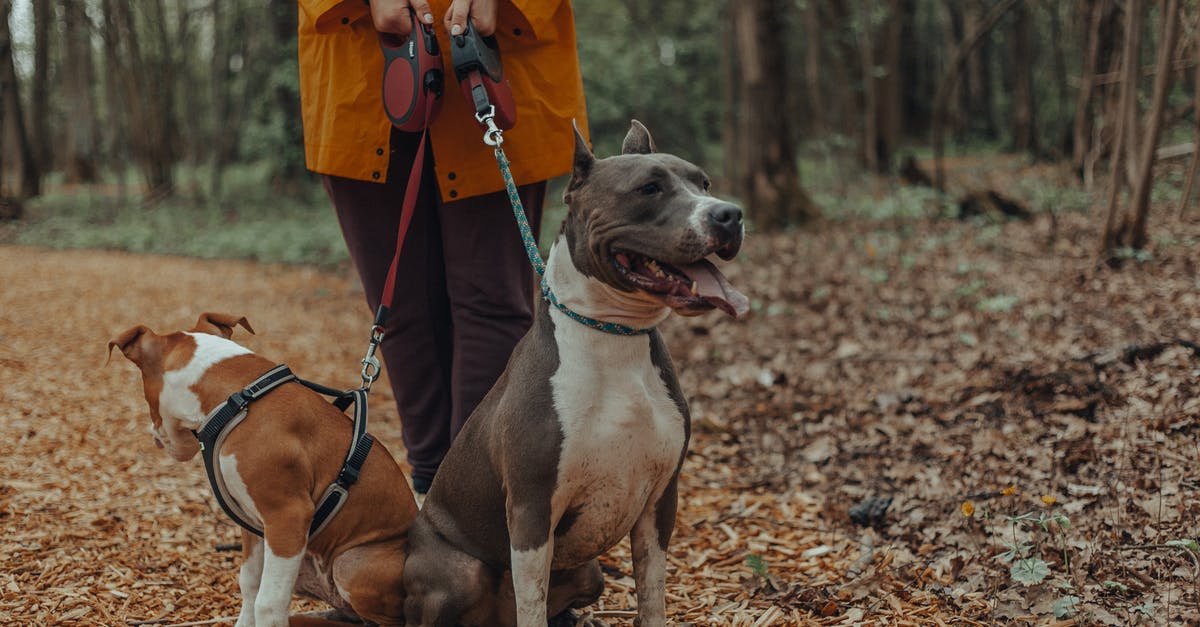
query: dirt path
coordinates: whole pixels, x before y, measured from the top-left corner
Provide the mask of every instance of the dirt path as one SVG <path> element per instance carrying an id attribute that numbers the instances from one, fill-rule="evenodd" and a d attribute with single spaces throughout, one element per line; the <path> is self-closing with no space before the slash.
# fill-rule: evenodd
<path id="1" fill-rule="evenodd" d="M 1187 543 L 1200 536 L 1200 446 L 1200 225 L 1152 217 L 1158 236 L 1150 258 L 1129 259 L 1119 273 L 1094 264 L 1095 217 L 1071 214 L 997 225 L 949 221 L 832 223 L 811 232 L 752 237 L 727 275 L 755 301 L 755 316 L 737 324 L 715 315 L 668 321 L 663 328 L 693 410 L 694 433 L 681 484 L 680 515 L 671 549 L 667 603 L 675 624 L 717 625 L 1054 623 L 1057 616 L 1084 624 L 1185 623 L 1200 617 L 1200 562 Z M 229 262 L 0 246 L 0 625 L 176 624 L 236 615 L 238 553 L 215 549 L 239 538 L 210 497 L 199 461 L 176 465 L 153 447 L 136 369 L 120 358 L 105 366 L 106 341 L 138 322 L 159 330 L 188 327 L 202 310 L 243 313 L 261 333 L 237 339 L 317 382 L 354 385 L 368 314 L 351 273 Z M 595 611 L 614 625 L 630 625 L 635 604 L 627 542 L 606 556 L 607 592 Z M 372 405 L 372 431 L 401 458 L 394 407 L 384 384 Z M 876 515 L 859 515 L 862 503 L 877 504 Z"/>

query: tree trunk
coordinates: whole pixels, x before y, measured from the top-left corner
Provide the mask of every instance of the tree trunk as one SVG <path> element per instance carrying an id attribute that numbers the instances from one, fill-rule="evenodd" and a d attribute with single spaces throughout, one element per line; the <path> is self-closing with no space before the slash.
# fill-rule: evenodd
<path id="1" fill-rule="evenodd" d="M 972 133 L 979 133 L 988 138 L 994 138 L 998 132 L 995 116 L 992 82 L 992 46 L 986 37 L 976 51 L 967 57 L 963 84 L 966 88 L 965 105 L 963 110 L 972 112 L 967 130 Z M 980 7 L 976 2 L 963 3 L 963 25 L 966 32 L 971 32 L 976 28 L 980 18 Z"/>
<path id="2" fill-rule="evenodd" d="M 1119 101 L 1116 107 L 1114 143 L 1112 153 L 1110 192 L 1105 229 L 1101 244 L 1101 254 L 1106 255 L 1119 246 L 1124 238 L 1121 230 L 1125 223 L 1118 218 L 1120 193 L 1123 186 L 1122 172 L 1126 155 L 1125 145 L 1130 130 L 1131 123 L 1125 114 L 1137 92 L 1137 74 L 1139 70 L 1137 50 L 1140 39 L 1137 34 L 1140 29 L 1140 15 L 1144 7 L 1144 0 L 1129 0 L 1126 10 L 1126 25 L 1122 50 L 1122 81 Z"/>
<path id="3" fill-rule="evenodd" d="M 208 147 L 209 174 L 208 193 L 211 198 L 220 198 L 223 174 L 225 164 L 226 151 L 224 146 L 228 136 L 222 127 L 222 123 L 228 116 L 231 102 L 228 35 L 227 31 L 234 21 L 226 19 L 227 12 L 221 0 L 211 0 L 210 7 L 213 26 L 212 47 L 212 56 L 210 64 L 211 135 Z"/>
<path id="4" fill-rule="evenodd" d="M 1174 57 L 1179 28 L 1179 0 L 1167 0 L 1165 11 L 1163 15 L 1162 35 L 1160 39 L 1153 92 L 1138 168 L 1126 229 L 1130 233 L 1129 244 L 1136 249 L 1144 248 L 1147 240 L 1146 234 L 1153 169 L 1157 144 L 1161 131 L 1167 94 L 1174 73 L 1171 69 Z"/>
<path id="5" fill-rule="evenodd" d="M 163 60 L 144 52 L 132 7 L 128 3 L 105 0 L 106 16 L 110 21 L 105 34 L 113 40 L 106 42 L 116 66 L 122 100 L 120 104 L 127 111 L 129 126 L 138 130 L 130 134 L 132 154 L 144 177 L 149 198 L 158 199 L 174 192 L 173 167 L 176 161 L 172 135 L 172 118 L 171 109 L 174 95 Z M 150 7 L 157 15 L 163 15 L 161 0 L 137 5 Z"/>
<path id="6" fill-rule="evenodd" d="M 812 137 L 824 135 L 826 129 L 824 110 L 827 105 L 825 98 L 825 90 L 821 87 L 822 63 L 822 30 L 819 6 L 816 2 L 810 2 L 802 9 L 804 22 L 806 51 L 805 56 L 805 81 L 809 112 L 809 130 Z M 723 60 L 729 55 L 720 55 Z"/>
<path id="7" fill-rule="evenodd" d="M 845 136 L 850 137 L 861 132 L 861 121 L 862 99 L 851 78 L 860 72 L 861 60 L 854 31 L 850 26 L 854 20 L 853 5 L 848 2 L 837 2 L 827 3 L 817 2 L 813 4 L 821 10 L 823 31 L 832 34 L 833 47 L 837 54 L 831 55 L 832 75 L 843 78 L 831 81 L 829 121 Z M 736 0 L 729 4 L 738 4 Z"/>
<path id="8" fill-rule="evenodd" d="M 89 183 L 97 180 L 97 132 L 96 109 L 93 95 L 95 72 L 92 59 L 91 28 L 83 2 L 67 2 L 62 5 L 65 38 L 62 93 L 66 101 L 70 103 L 70 122 L 65 125 L 62 151 L 66 182 L 71 183 Z"/>
<path id="9" fill-rule="evenodd" d="M 41 171 L 47 171 L 53 168 L 51 161 L 52 155 L 48 124 L 49 106 L 50 49 L 49 36 L 53 19 L 53 8 L 51 2 L 33 2 L 34 14 L 34 71 L 31 78 L 30 121 L 31 142 L 36 161 Z"/>
<path id="10" fill-rule="evenodd" d="M 988 11 L 975 30 L 967 35 L 955 51 L 938 86 L 934 101 L 934 108 L 932 118 L 932 139 L 935 163 L 935 188 L 945 192 L 943 156 L 944 152 L 944 129 L 948 100 L 962 70 L 965 60 L 982 41 L 984 35 L 990 31 L 1004 14 L 1022 0 L 1002 0 Z"/>
<path id="11" fill-rule="evenodd" d="M 1044 5 L 1049 16 L 1051 28 L 1051 39 L 1048 43 L 1051 60 L 1053 91 L 1056 109 L 1064 110 L 1069 106 L 1070 100 L 1066 55 L 1065 51 L 1067 36 L 1063 24 L 1062 14 L 1058 2 Z M 1039 147 L 1042 152 L 1051 156 L 1057 161 L 1062 161 L 1071 151 L 1073 135 L 1069 121 L 1060 126 L 1056 116 L 1047 116 L 1046 121 L 1054 123 L 1053 127 L 1046 128 L 1044 132 L 1050 142 L 1040 142 Z M 1037 91 L 1030 89 L 1036 98 Z M 1035 118 L 1035 140 L 1037 134 Z"/>
<path id="12" fill-rule="evenodd" d="M 739 160 L 732 157 L 740 144 L 738 140 L 737 89 L 738 80 L 734 55 L 724 54 L 718 56 L 722 76 L 721 87 L 722 105 L 722 126 L 721 141 L 729 156 L 722 160 L 725 188 L 737 191 L 740 187 L 741 171 Z M 736 34 L 732 25 L 732 15 L 733 9 L 728 3 L 723 10 L 723 19 L 720 26 L 721 30 L 720 36 L 723 44 L 727 50 L 736 50 Z"/>
<path id="13" fill-rule="evenodd" d="M 1126 10 L 1132 19 L 1125 35 L 1132 39 L 1131 46 L 1125 49 L 1132 51 L 1132 71 L 1125 74 L 1124 80 L 1130 81 L 1134 96 L 1124 101 L 1125 106 L 1119 113 L 1123 118 L 1126 135 L 1124 145 L 1126 153 L 1124 157 L 1125 168 L 1123 172 L 1126 184 L 1132 189 L 1135 184 L 1139 160 L 1142 130 L 1139 123 L 1139 96 L 1142 77 L 1140 69 L 1141 47 L 1146 8 L 1145 2 L 1141 0 L 1126 3 Z"/>
<path id="14" fill-rule="evenodd" d="M 1009 66 L 1011 74 L 1012 113 L 1010 130 L 1013 150 L 1021 152 L 1035 152 L 1038 148 L 1035 127 L 1035 110 L 1032 80 L 1032 57 L 1029 12 L 1026 3 L 1019 3 L 1014 9 L 1013 29 L 1009 37 L 1011 62 Z"/>
<path id="15" fill-rule="evenodd" d="M 12 0 L 0 0 L 0 96 L 3 100 L 3 108 L 8 129 L 13 132 L 18 154 L 21 175 L 18 195 L 22 200 L 40 195 L 41 175 L 26 126 L 19 90 L 18 78 L 15 69 L 12 40 L 8 19 L 12 9 Z"/>
<path id="16" fill-rule="evenodd" d="M 1093 89 L 1093 81 L 1096 69 L 1102 19 L 1108 0 L 1084 0 L 1088 8 L 1088 29 L 1085 36 L 1085 43 L 1073 124 L 1072 165 L 1082 180 L 1086 156 L 1090 148 L 1093 122 L 1092 117 L 1089 113 Z"/>
<path id="17" fill-rule="evenodd" d="M 890 171 L 893 156 L 901 141 L 901 100 L 900 87 L 901 81 L 902 35 L 905 25 L 911 18 L 913 3 L 908 0 L 888 0 L 888 15 L 882 29 L 883 50 L 875 65 L 883 71 L 875 80 L 875 126 L 876 136 L 874 144 L 876 171 L 882 173 Z"/>
<path id="18" fill-rule="evenodd" d="M 101 0 L 101 11 L 103 18 L 101 33 L 104 50 L 103 61 L 103 71 L 107 79 L 102 81 L 106 115 L 108 122 L 100 131 L 104 133 L 105 139 L 103 143 L 107 148 L 105 156 L 116 174 L 117 197 L 124 202 L 128 196 L 127 185 L 127 166 L 132 162 L 131 153 L 128 110 L 124 104 L 123 87 L 119 78 L 124 71 L 120 53 L 120 35 L 112 0 Z"/>
<path id="19" fill-rule="evenodd" d="M 295 41 L 298 27 L 298 13 L 296 5 L 292 0 L 271 0 L 270 6 L 271 28 L 276 44 L 276 52 L 281 57 L 281 61 L 291 64 L 296 55 Z M 289 147 L 303 147 L 302 119 L 298 94 L 283 81 L 276 81 L 275 96 L 275 105 L 284 127 L 285 141 Z M 275 176 L 276 187 L 300 181 L 306 172 L 303 149 L 290 149 L 281 152 L 281 162 Z"/>
<path id="20" fill-rule="evenodd" d="M 1191 155 L 1179 209 L 1179 217 L 1183 218 L 1186 210 L 1190 203 L 1192 192 L 1198 169 L 1200 169 L 1200 45 L 1193 44 L 1193 54 L 1197 55 L 1192 88 L 1193 92 L 1193 111 L 1194 119 L 1193 140 L 1194 149 Z"/>
<path id="21" fill-rule="evenodd" d="M 737 189 L 750 217 L 763 229 L 773 229 L 815 218 L 818 211 L 800 186 L 788 125 L 790 117 L 785 109 L 784 87 L 787 83 L 786 55 L 779 24 L 783 23 L 785 2 L 781 0 L 743 0 L 732 4 L 733 26 L 740 69 L 741 97 L 737 155 L 743 170 Z"/>
<path id="22" fill-rule="evenodd" d="M 970 3 L 959 0 L 947 0 L 943 8 L 945 24 L 944 31 L 944 52 L 941 58 L 953 58 L 956 51 L 974 26 L 970 21 L 970 16 L 965 12 L 970 9 Z M 954 92 L 948 96 L 945 125 L 953 137 L 960 139 L 966 136 L 969 129 L 966 120 L 966 112 L 971 111 L 971 87 L 969 80 L 961 80 L 952 88 Z"/>
<path id="23" fill-rule="evenodd" d="M 872 172 L 880 172 L 880 166 L 876 144 L 878 139 L 877 124 L 877 83 L 875 79 L 875 54 L 873 46 L 874 37 L 872 19 L 875 9 L 874 0 L 860 0 L 858 40 L 863 96 L 863 105 L 860 112 L 862 117 L 861 150 L 861 158 L 866 169 Z"/>

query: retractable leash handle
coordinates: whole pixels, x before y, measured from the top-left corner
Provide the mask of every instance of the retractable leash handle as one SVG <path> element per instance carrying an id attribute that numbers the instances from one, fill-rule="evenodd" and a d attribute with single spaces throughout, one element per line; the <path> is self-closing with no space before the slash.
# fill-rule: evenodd
<path id="1" fill-rule="evenodd" d="M 477 120 L 488 127 L 484 119 L 490 117 L 499 130 L 510 130 L 516 123 L 516 107 L 511 88 L 503 73 L 498 42 L 494 36 L 482 37 L 468 17 L 465 32 L 451 38 L 451 53 L 455 76 L 467 100 L 472 104 Z"/>
<path id="2" fill-rule="evenodd" d="M 379 41 L 384 57 L 384 72 L 382 84 L 382 97 L 385 111 L 390 120 L 398 129 L 408 132 L 420 132 L 426 128 L 428 121 L 436 117 L 442 103 L 444 76 L 440 51 L 432 26 L 418 23 L 413 12 L 409 9 L 412 29 L 407 41 L 391 33 L 378 33 Z"/>

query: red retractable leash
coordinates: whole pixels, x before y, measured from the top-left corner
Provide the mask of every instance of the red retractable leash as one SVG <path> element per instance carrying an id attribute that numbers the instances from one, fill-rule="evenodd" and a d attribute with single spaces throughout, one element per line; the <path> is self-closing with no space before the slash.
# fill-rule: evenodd
<path id="1" fill-rule="evenodd" d="M 381 368 L 376 352 L 383 338 L 390 307 L 394 298 L 396 276 L 402 247 L 413 215 L 423 173 L 429 126 L 440 112 L 445 78 L 440 50 L 432 26 L 418 23 L 410 8 L 411 34 L 406 42 L 391 34 L 380 34 L 379 39 L 385 62 L 382 84 L 382 96 L 385 112 L 395 127 L 402 131 L 422 133 L 405 191 L 395 249 L 371 331 L 367 353 L 361 361 L 363 388 L 367 391 L 380 375 Z M 498 146 L 501 130 L 512 128 L 516 121 L 516 107 L 509 84 L 503 75 L 499 48 L 495 38 L 480 36 L 469 18 L 465 32 L 451 38 L 451 50 L 455 75 L 465 97 L 473 104 L 477 121 L 486 128 L 485 142 Z M 495 145 L 486 138 L 496 139 Z"/>

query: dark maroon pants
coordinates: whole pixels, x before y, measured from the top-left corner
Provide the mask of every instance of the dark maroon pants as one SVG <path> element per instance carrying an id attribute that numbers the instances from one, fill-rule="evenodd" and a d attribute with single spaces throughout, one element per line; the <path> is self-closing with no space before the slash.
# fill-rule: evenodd
<path id="1" fill-rule="evenodd" d="M 433 171 L 432 154 L 428 153 L 416 208 L 401 253 L 394 298 L 381 350 L 401 418 L 403 439 L 415 481 L 432 479 L 453 438 L 501 373 L 514 346 L 533 322 L 533 270 L 524 250 L 508 198 L 504 191 L 447 203 L 440 202 Z M 324 185 L 334 205 L 348 249 L 362 281 L 372 316 L 377 308 L 395 248 L 401 205 L 420 135 L 394 132 L 391 141 L 392 152 L 386 185 L 323 175 Z M 547 184 L 543 182 L 520 187 L 520 195 L 536 237 Z"/>

